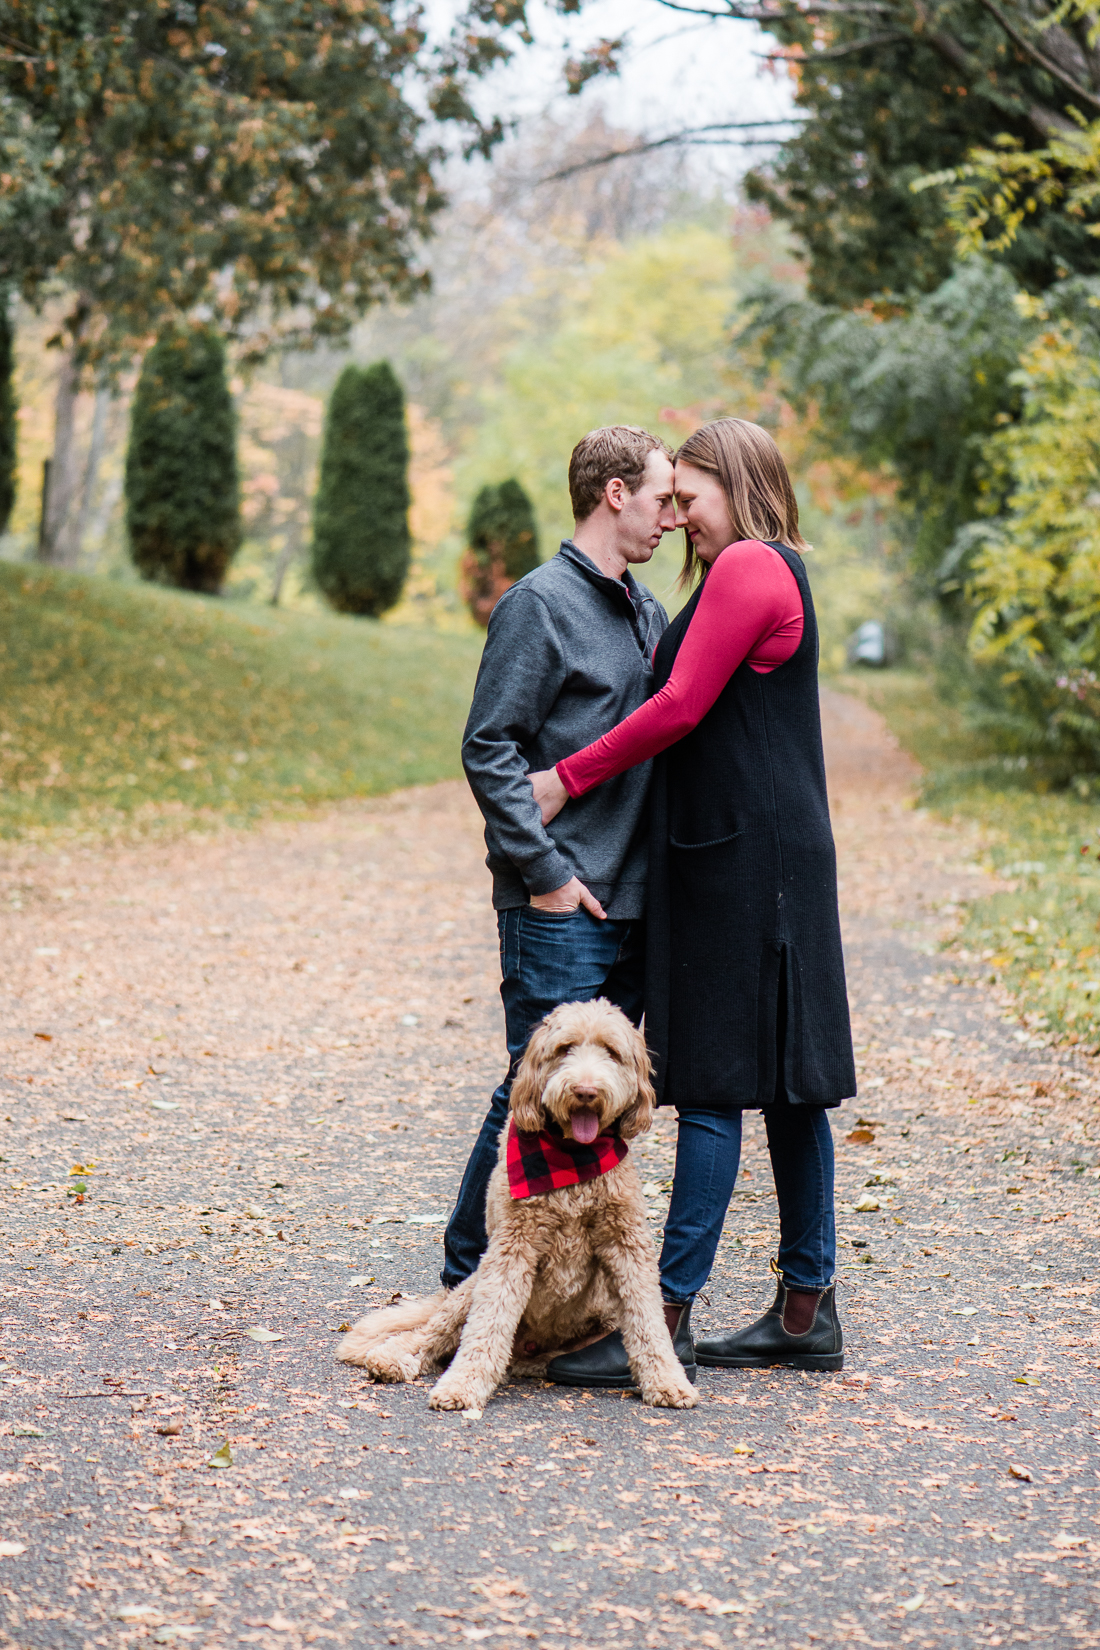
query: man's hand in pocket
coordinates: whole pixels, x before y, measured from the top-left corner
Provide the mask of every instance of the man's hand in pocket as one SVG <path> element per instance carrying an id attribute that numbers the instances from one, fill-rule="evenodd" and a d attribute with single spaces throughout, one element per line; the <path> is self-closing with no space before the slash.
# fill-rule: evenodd
<path id="1" fill-rule="evenodd" d="M 570 914 L 582 906 L 599 920 L 606 920 L 606 913 L 597 899 L 575 875 L 563 886 L 548 893 L 530 896 L 531 908 L 552 914 Z"/>

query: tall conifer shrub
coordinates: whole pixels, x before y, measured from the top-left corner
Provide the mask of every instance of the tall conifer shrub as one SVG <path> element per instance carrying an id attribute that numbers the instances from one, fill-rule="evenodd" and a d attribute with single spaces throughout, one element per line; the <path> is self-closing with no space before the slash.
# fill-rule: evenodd
<path id="1" fill-rule="evenodd" d="M 333 607 L 342 612 L 376 617 L 398 602 L 410 561 L 408 447 L 403 390 L 390 365 L 383 360 L 366 369 L 349 364 L 336 382 L 327 413 L 314 518 L 312 564 L 315 581 Z"/>
<path id="2" fill-rule="evenodd" d="M 467 549 L 461 565 L 461 592 L 475 620 L 486 626 L 492 610 L 504 591 L 540 563 L 537 526 L 533 505 L 521 484 L 514 478 L 500 484 L 483 486 L 475 498 L 467 526 Z"/>
<path id="3" fill-rule="evenodd" d="M 241 540 L 235 411 L 226 379 L 224 343 L 212 328 L 181 326 L 166 332 L 147 354 L 133 401 L 125 478 L 128 529 L 132 559 L 144 578 L 203 593 L 217 593 Z"/>
<path id="4" fill-rule="evenodd" d="M 14 502 L 16 483 L 16 404 L 13 385 L 13 331 L 10 320 L 8 294 L 0 289 L 0 534 L 6 530 Z"/>

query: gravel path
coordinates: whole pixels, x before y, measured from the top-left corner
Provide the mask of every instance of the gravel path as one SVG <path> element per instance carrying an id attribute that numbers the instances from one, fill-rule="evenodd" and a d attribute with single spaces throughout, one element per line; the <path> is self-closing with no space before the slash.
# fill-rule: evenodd
<path id="1" fill-rule="evenodd" d="M 861 1099 L 837 1114 L 842 1312 L 850 1343 L 843 1375 L 701 1371 L 697 1412 L 647 1412 L 636 1399 L 514 1383 L 476 1421 L 427 1411 L 427 1386 L 376 1389 L 332 1358 L 339 1326 L 395 1293 L 428 1290 L 439 1267 L 441 1223 L 503 1056 L 494 933 L 475 811 L 458 784 L 339 809 L 309 824 L 67 856 L 21 847 L 0 863 L 2 1396 L 0 1400 L 0 1641 L 4 1646 L 241 1645 L 501 1645 L 503 1649 L 704 1645 L 1099 1645 L 1098 1077 L 1089 1058 L 1048 1047 L 941 947 L 962 902 L 989 885 L 976 836 L 912 810 L 913 770 L 867 709 L 829 695 L 828 737 L 861 1082 Z M 698 1325 L 740 1322 L 766 1304 L 777 1218 L 759 1118 Z M 675 1121 L 665 1114 L 640 1155 L 658 1235 L 675 1148 Z"/>

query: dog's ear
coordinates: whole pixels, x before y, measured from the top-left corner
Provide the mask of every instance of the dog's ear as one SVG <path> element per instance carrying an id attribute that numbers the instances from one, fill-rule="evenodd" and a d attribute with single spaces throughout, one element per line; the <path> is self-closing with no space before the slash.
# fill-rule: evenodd
<path id="1" fill-rule="evenodd" d="M 536 1027 L 529 1041 L 511 1089 L 510 1104 L 516 1127 L 520 1132 L 537 1133 L 544 1127 L 545 1120 L 542 1105 L 548 1037 L 547 1027 L 544 1021 Z"/>
<path id="2" fill-rule="evenodd" d="M 629 1140 L 647 1132 L 651 1127 L 655 1118 L 656 1098 L 651 1079 L 652 1065 L 644 1037 L 640 1031 L 634 1030 L 631 1038 L 633 1067 L 637 1085 L 637 1097 L 620 1119 L 619 1132 L 623 1139 Z"/>

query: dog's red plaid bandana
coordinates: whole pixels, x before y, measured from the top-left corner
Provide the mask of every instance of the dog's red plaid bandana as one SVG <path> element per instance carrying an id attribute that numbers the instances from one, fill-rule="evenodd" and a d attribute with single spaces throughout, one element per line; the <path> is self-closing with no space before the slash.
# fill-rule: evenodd
<path id="1" fill-rule="evenodd" d="M 507 1170 L 511 1198 L 520 1200 L 589 1181 L 608 1172 L 624 1159 L 628 1151 L 627 1143 L 613 1135 L 599 1135 L 588 1145 L 565 1139 L 560 1127 L 533 1133 L 520 1132 L 510 1117 L 507 1147 Z"/>

